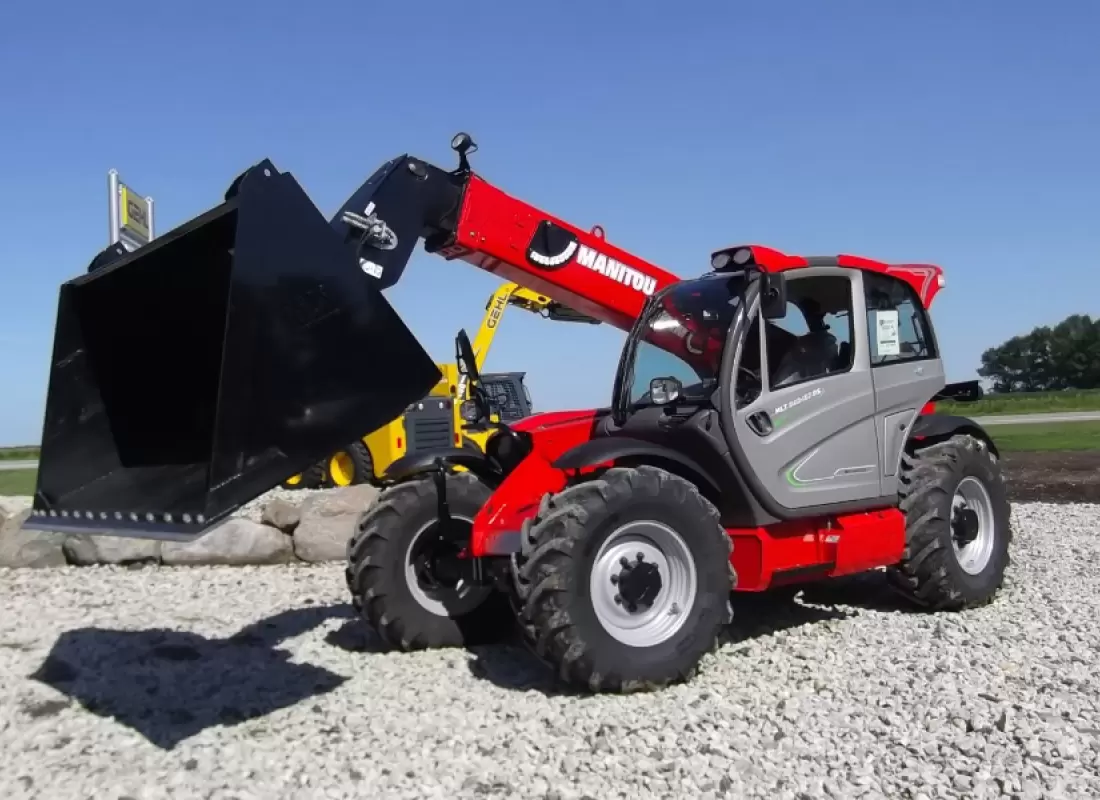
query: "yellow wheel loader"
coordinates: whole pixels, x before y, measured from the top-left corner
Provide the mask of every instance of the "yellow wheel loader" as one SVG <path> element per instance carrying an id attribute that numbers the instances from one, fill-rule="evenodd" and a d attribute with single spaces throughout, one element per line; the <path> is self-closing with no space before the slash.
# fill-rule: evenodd
<path id="1" fill-rule="evenodd" d="M 437 363 L 442 377 L 427 396 L 407 407 L 402 415 L 334 453 L 326 460 L 282 482 L 286 489 L 309 489 L 377 482 L 390 464 L 406 454 L 456 446 L 482 450 L 491 431 L 489 425 L 465 423 L 460 414 L 461 403 L 468 398 L 468 388 L 454 363 Z M 484 365 L 505 310 L 511 306 L 557 321 L 599 324 L 596 320 L 572 310 L 545 296 L 511 282 L 499 287 L 490 297 L 472 346 L 479 372 Z M 531 414 L 532 402 L 521 372 L 482 374 L 482 383 L 496 405 L 493 422 L 518 419 Z"/>

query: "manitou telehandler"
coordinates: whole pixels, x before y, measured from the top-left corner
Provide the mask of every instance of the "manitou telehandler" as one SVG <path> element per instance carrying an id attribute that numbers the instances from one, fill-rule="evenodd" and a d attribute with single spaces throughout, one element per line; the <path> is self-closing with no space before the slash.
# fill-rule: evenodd
<path id="1" fill-rule="evenodd" d="M 538 413 L 513 424 L 498 423 L 482 454 L 456 448 L 406 456 L 386 470 L 386 486 L 348 544 L 347 580 L 355 608 L 386 640 L 409 651 L 503 637 L 514 612 L 526 641 L 566 681 L 600 692 L 659 687 L 690 675 L 731 619 L 730 591 L 751 592 L 885 567 L 892 583 L 922 607 L 955 610 L 989 602 L 999 589 L 1010 557 L 1009 512 L 995 442 L 970 419 L 936 414 L 930 402 L 968 387 L 946 387 L 940 349 L 927 309 L 945 280 L 938 266 L 886 263 L 849 255 L 804 258 L 753 245 L 717 249 L 705 274 L 683 280 L 608 243 L 599 228 L 585 232 L 500 191 L 469 169 L 470 138 L 462 133 L 453 142 L 460 164 L 449 172 L 407 155 L 387 161 L 326 222 L 292 176 L 265 160 L 237 177 L 218 206 L 130 254 L 102 255 L 108 264 L 61 286 L 38 481 L 29 528 L 192 540 L 245 503 L 359 434 L 390 420 L 439 381 L 440 372 L 381 294 L 400 279 L 414 247 L 484 269 L 627 332 L 608 409 Z M 460 331 L 455 355 L 474 392 L 461 411 L 471 422 L 487 416 L 472 346 Z"/>
<path id="2" fill-rule="evenodd" d="M 345 486 L 363 483 L 378 485 L 381 477 L 393 462 L 404 455 L 455 445 L 482 451 L 491 429 L 486 425 L 464 424 L 458 408 L 468 398 L 464 380 L 453 363 L 436 363 L 442 377 L 426 396 L 411 403 L 400 416 L 338 450 L 308 469 L 285 480 L 282 485 L 289 489 L 311 489 L 329 486 Z M 505 283 L 494 291 L 488 301 L 473 344 L 478 370 L 482 369 L 507 308 L 511 306 L 556 321 L 598 324 L 597 320 L 576 313 L 547 297 L 512 283 Z M 483 374 L 482 381 L 490 397 L 507 419 L 518 419 L 530 413 L 530 395 L 523 382 L 524 372 Z M 493 420 L 500 421 L 495 408 Z"/>

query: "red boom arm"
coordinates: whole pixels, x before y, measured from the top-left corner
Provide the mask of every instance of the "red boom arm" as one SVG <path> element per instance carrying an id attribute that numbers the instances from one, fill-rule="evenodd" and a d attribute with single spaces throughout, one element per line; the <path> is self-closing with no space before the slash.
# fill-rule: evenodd
<path id="1" fill-rule="evenodd" d="M 586 232 L 509 195 L 477 176 L 471 175 L 466 186 L 453 244 L 438 253 L 447 259 L 459 259 L 545 295 L 577 311 L 624 330 L 629 330 L 648 296 L 680 278 L 607 242 L 599 228 Z"/>

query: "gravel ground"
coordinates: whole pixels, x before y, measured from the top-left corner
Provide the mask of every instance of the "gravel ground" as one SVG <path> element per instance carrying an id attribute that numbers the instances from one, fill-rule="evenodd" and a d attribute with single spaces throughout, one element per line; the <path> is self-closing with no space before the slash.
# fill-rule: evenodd
<path id="1" fill-rule="evenodd" d="M 873 574 L 812 592 L 790 606 L 742 601 L 732 643 L 707 660 L 694 682 L 653 695 L 590 698 L 559 694 L 545 672 L 515 646 L 399 655 L 380 651 L 350 616 L 339 566 L 314 567 L 139 569 L 95 568 L 0 572 L 0 798 L 17 798 L 524 797 L 539 798 L 758 797 L 765 798 L 1100 797 L 1100 607 L 1100 506 L 1017 505 L 1017 547 L 1009 585 L 994 606 L 964 614 L 930 616 L 900 612 Z"/>

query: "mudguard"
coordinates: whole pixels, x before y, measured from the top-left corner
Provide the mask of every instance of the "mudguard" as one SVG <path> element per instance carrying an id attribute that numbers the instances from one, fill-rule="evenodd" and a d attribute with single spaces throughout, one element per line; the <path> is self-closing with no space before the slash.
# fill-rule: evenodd
<path id="1" fill-rule="evenodd" d="M 402 482 L 423 474 L 434 472 L 442 465 L 462 466 L 486 482 L 496 485 L 501 479 L 501 474 L 491 463 L 483 453 L 461 448 L 448 448 L 406 455 L 394 461 L 385 472 L 382 477 L 383 482 Z"/>
<path id="2" fill-rule="evenodd" d="M 637 458 L 644 461 L 651 460 L 655 462 L 670 462 L 687 470 L 695 480 L 703 482 L 717 495 L 721 494 L 718 483 L 708 471 L 694 460 L 673 449 L 637 438 L 623 436 L 600 437 L 583 443 L 565 452 L 551 464 L 554 468 L 565 470 L 574 470 L 627 458 Z"/>
<path id="3" fill-rule="evenodd" d="M 933 413 L 919 416 L 910 433 L 910 439 L 914 440 L 946 438 L 956 434 L 968 434 L 986 442 L 994 456 L 1001 457 L 993 439 L 983 427 L 972 419 L 960 416 Z"/>
<path id="4" fill-rule="evenodd" d="M 930 402 L 949 400 L 957 402 L 974 402 L 981 399 L 984 395 L 980 381 L 974 380 L 947 384 L 932 398 Z"/>

